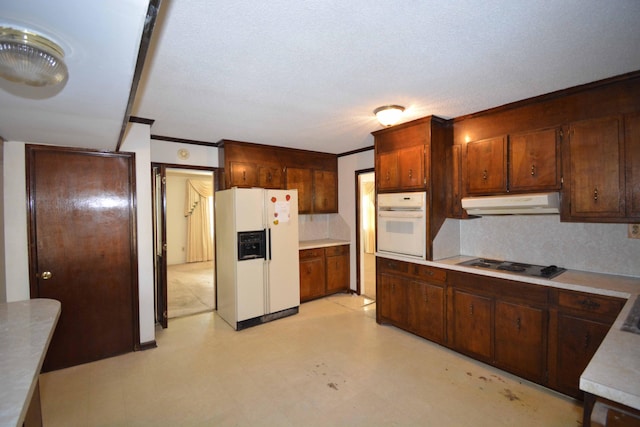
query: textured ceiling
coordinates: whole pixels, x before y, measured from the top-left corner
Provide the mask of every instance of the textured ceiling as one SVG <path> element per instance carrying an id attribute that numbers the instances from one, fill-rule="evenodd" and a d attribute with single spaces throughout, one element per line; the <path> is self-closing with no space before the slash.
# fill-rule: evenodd
<path id="1" fill-rule="evenodd" d="M 343 153 L 372 145 L 371 132 L 380 128 L 371 111 L 382 104 L 395 103 L 407 107 L 403 122 L 432 114 L 450 118 L 561 89 L 633 71 L 640 70 L 640 0 L 460 0 L 438 1 L 387 0 L 230 2 L 198 0 L 163 0 L 131 115 L 153 120 L 152 135 L 209 142 L 230 139 L 336 153 Z M 90 144 L 114 150 L 126 108 L 126 95 L 133 72 L 147 2 L 131 0 L 116 2 L 0 0 L 0 22 L 11 10 L 13 20 L 37 21 L 38 26 L 59 36 L 70 51 L 70 82 L 56 94 L 45 99 L 32 99 L 16 96 L 0 83 L 0 135 L 7 139 L 71 145 Z M 104 55 L 92 55 L 94 48 Z"/>

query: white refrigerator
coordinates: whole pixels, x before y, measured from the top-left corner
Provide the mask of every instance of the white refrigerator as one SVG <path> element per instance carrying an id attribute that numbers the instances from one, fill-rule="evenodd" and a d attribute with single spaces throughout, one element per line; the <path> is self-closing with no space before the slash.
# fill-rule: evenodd
<path id="1" fill-rule="evenodd" d="M 217 310 L 219 315 L 235 329 L 239 330 L 262 323 L 298 313 L 300 301 L 298 242 L 298 190 L 270 190 L 258 188 L 234 188 L 215 193 L 216 274 L 217 292 Z"/>

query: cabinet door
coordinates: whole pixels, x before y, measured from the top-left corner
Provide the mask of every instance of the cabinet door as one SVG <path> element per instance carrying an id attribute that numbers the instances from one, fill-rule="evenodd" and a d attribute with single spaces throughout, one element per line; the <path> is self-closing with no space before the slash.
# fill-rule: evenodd
<path id="1" fill-rule="evenodd" d="M 282 169 L 279 167 L 271 167 L 263 166 L 258 168 L 259 178 L 259 187 L 263 188 L 272 189 L 278 189 L 282 188 Z"/>
<path id="2" fill-rule="evenodd" d="M 325 253 L 326 257 L 326 293 L 328 294 L 346 291 L 349 289 L 349 246 L 347 245 L 331 248 L 327 248 Z"/>
<path id="3" fill-rule="evenodd" d="M 405 325 L 406 293 L 404 284 L 405 280 L 400 277 L 387 274 L 378 274 L 379 286 L 377 293 L 378 298 L 377 303 L 377 308 L 381 311 L 380 316 L 395 325 L 402 327 Z"/>
<path id="4" fill-rule="evenodd" d="M 627 217 L 640 218 L 640 114 L 635 114 L 625 117 L 625 133 L 626 165 L 626 187 L 627 195 L 626 199 L 627 213 Z"/>
<path id="5" fill-rule="evenodd" d="M 311 252 L 301 251 L 299 268 L 300 276 L 300 297 L 301 301 L 304 301 L 322 296 L 324 295 L 325 287 L 325 264 L 324 256 L 317 256 L 317 253 Z M 322 252 L 322 250 L 312 250 L 315 251 Z"/>
<path id="6" fill-rule="evenodd" d="M 337 177 L 336 172 L 319 170 L 313 170 L 313 213 L 338 213 L 337 194 Z"/>
<path id="7" fill-rule="evenodd" d="M 398 164 L 399 186 L 403 189 L 409 189 L 424 188 L 425 184 L 424 179 L 424 146 L 421 145 L 402 149 L 398 151 Z"/>
<path id="8" fill-rule="evenodd" d="M 472 142 L 467 143 L 466 163 L 467 177 L 466 188 L 467 194 L 484 194 L 503 193 L 507 191 L 506 170 L 506 137 L 495 138 Z"/>
<path id="9" fill-rule="evenodd" d="M 492 302 L 491 298 L 473 294 L 458 290 L 454 290 L 453 295 L 454 317 L 454 328 L 453 344 L 456 349 L 462 352 L 470 354 L 481 360 L 491 361 L 492 353 Z"/>
<path id="10" fill-rule="evenodd" d="M 312 212 L 313 189 L 313 177 L 311 169 L 292 168 L 290 167 L 286 169 L 286 189 L 298 189 L 298 208 L 299 214 L 304 214 Z"/>
<path id="11" fill-rule="evenodd" d="M 444 323 L 445 303 L 444 290 L 443 286 L 431 284 L 426 282 L 416 281 L 409 281 L 407 289 L 407 326 L 409 330 L 423 337 L 440 343 L 444 341 Z"/>
<path id="12" fill-rule="evenodd" d="M 621 162 L 623 143 L 621 129 L 621 120 L 617 117 L 611 117 L 571 123 L 569 131 L 570 185 L 570 216 L 575 217 L 595 217 L 612 218 L 625 216 L 624 205 L 624 169 Z"/>
<path id="13" fill-rule="evenodd" d="M 495 361 L 497 365 L 526 378 L 538 382 L 543 382 L 545 374 L 546 354 L 545 335 L 547 319 L 546 310 L 500 301 L 496 301 L 495 306 Z"/>
<path id="14" fill-rule="evenodd" d="M 510 191 L 555 190 L 560 189 L 560 176 L 559 129 L 547 129 L 539 131 L 510 135 L 509 140 L 509 187 Z"/>
<path id="15" fill-rule="evenodd" d="M 376 170 L 376 175 L 378 182 L 378 189 L 383 190 L 397 188 L 399 184 L 398 177 L 398 155 L 396 151 L 381 153 L 377 154 L 378 160 L 378 167 Z"/>
<path id="16" fill-rule="evenodd" d="M 557 384 L 559 390 L 574 397 L 581 398 L 582 393 L 579 389 L 579 380 L 580 376 L 604 339 L 611 325 L 559 313 L 558 320 L 558 339 Z"/>
<path id="17" fill-rule="evenodd" d="M 230 176 L 231 186 L 244 187 L 254 187 L 258 185 L 258 176 L 257 167 L 254 163 L 238 162 L 230 162 Z"/>

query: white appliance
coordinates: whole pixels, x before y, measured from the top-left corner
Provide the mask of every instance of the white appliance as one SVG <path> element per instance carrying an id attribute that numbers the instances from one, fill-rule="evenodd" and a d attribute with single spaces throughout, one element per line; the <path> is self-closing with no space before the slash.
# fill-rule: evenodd
<path id="1" fill-rule="evenodd" d="M 554 192 L 552 193 L 541 193 L 495 196 L 470 197 L 461 199 L 462 207 L 467 210 L 467 214 L 480 216 L 485 215 L 530 214 L 559 214 L 560 200 L 559 193 Z"/>
<path id="2" fill-rule="evenodd" d="M 259 188 L 233 188 L 215 193 L 216 266 L 218 314 L 235 329 L 239 330 L 272 320 L 298 313 L 300 301 L 298 239 L 298 190 L 267 190 Z"/>
<path id="3" fill-rule="evenodd" d="M 426 221 L 427 203 L 426 192 L 412 192 L 408 193 L 389 193 L 379 194 L 377 200 L 377 252 L 386 253 L 425 259 L 426 255 Z"/>

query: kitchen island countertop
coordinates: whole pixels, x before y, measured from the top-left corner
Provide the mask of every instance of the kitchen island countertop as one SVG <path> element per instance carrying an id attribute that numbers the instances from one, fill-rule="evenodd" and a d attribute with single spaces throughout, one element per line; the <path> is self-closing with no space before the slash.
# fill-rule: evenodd
<path id="1" fill-rule="evenodd" d="M 456 265 L 476 257 L 462 255 L 433 261 L 419 260 L 412 258 L 377 253 L 376 256 L 394 259 L 453 270 L 553 287 L 628 299 L 626 303 L 597 351 L 580 378 L 580 389 L 591 394 L 640 410 L 640 335 L 620 330 L 636 298 L 640 297 L 640 277 L 634 277 L 569 270 L 551 279 L 529 277 L 478 268 Z"/>
<path id="2" fill-rule="evenodd" d="M 49 299 L 33 299 L 24 301 L 5 303 L 0 303 L 0 382 L 2 386 L 0 392 L 0 426 L 22 426 L 35 389 L 45 356 L 60 314 L 61 306 L 60 302 Z"/>
<path id="3" fill-rule="evenodd" d="M 348 240 L 332 239 L 327 238 L 327 239 L 308 240 L 300 241 L 299 244 L 299 250 L 313 249 L 334 246 L 345 245 L 349 245 L 350 243 Z"/>

